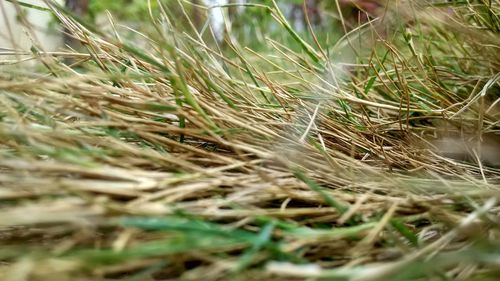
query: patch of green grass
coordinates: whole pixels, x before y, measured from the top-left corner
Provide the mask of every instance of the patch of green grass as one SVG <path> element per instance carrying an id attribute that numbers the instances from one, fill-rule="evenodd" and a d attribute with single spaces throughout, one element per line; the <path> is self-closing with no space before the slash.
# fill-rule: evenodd
<path id="1" fill-rule="evenodd" d="M 336 8 L 323 1 L 326 26 L 298 29 L 280 8 L 283 1 L 225 5 L 232 28 L 220 42 L 211 35 L 213 28 L 204 22 L 210 9 L 187 1 L 132 2 L 127 6 L 93 1 L 92 10 L 112 9 L 116 22 L 106 28 L 54 4 L 50 10 L 83 47 L 79 51 L 18 53 L 19 59 L 36 58 L 33 68 L 0 68 L 0 280 L 12 280 L 26 276 L 34 280 L 161 280 L 165 279 L 198 280 L 490 280 L 498 273 L 498 166 L 489 157 L 499 151 L 488 143 L 499 136 L 498 99 L 500 58 L 497 51 L 499 6 L 491 1 L 454 1 L 433 6 L 428 3 L 388 4 L 380 18 L 359 26 L 340 16 Z M 148 11 L 128 18 L 127 27 L 120 25 L 130 12 Z M 132 31 L 135 17 L 146 23 Z M 461 152 L 454 139 L 466 144 Z M 23 8 L 37 8 L 18 1 Z M 68 58 L 75 63 L 70 66 L 63 63 Z"/>

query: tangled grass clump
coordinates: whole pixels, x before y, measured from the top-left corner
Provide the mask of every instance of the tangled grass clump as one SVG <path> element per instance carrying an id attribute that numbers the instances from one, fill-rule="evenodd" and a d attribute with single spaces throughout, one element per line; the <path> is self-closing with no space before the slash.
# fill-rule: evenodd
<path id="1" fill-rule="evenodd" d="M 118 35 L 121 31 L 103 32 L 52 4 L 51 11 L 86 51 L 44 52 L 33 46 L 31 54 L 16 53 L 20 61 L 32 57 L 40 63 L 29 69 L 3 68 L 0 73 L 0 280 L 443 280 L 495 280 L 499 273 L 500 243 L 498 146 L 499 130 L 499 5 L 493 1 L 453 1 L 444 9 L 438 5 L 388 6 L 385 15 L 356 28 L 330 47 L 299 37 L 276 6 L 246 5 L 250 8 L 266 9 L 299 48 L 293 48 L 267 37 L 267 51 L 254 52 L 228 37 L 222 47 L 206 43 L 205 34 L 177 29 L 168 11 L 158 8 L 159 17 L 150 20 L 157 33 L 141 34 L 143 42 L 129 42 Z"/>

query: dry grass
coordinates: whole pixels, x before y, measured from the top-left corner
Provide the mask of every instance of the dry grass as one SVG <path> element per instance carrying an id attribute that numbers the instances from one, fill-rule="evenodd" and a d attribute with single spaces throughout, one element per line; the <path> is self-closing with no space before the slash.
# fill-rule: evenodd
<path id="1" fill-rule="evenodd" d="M 433 7 L 387 9 L 386 20 L 378 20 L 353 31 L 340 42 L 327 50 L 299 38 L 274 6 L 266 8 L 302 47 L 297 51 L 269 39 L 269 53 L 257 53 L 228 40 L 224 51 L 204 43 L 202 35 L 182 32 L 172 27 L 165 11 L 151 22 L 158 32 L 146 37 L 141 48 L 112 35 L 104 34 L 53 6 L 53 11 L 86 48 L 85 52 L 46 53 L 40 50 L 31 55 L 44 66 L 38 70 L 5 68 L 0 74 L 0 280 L 307 280 L 497 280 L 499 264 L 499 161 L 490 155 L 498 152 L 499 122 L 499 36 L 498 4 L 477 4 L 449 5 L 444 13 Z M 436 140 L 464 138 L 466 151 L 443 153 L 435 149 Z M 340 61 L 338 53 L 362 46 L 350 61 Z M 62 63 L 65 58 L 75 63 L 70 67 Z"/>

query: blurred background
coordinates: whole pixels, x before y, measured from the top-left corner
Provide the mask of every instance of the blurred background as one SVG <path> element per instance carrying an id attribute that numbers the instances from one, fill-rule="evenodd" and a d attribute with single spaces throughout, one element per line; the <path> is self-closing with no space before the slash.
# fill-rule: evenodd
<path id="1" fill-rule="evenodd" d="M 287 40 L 287 34 L 279 27 L 279 23 L 270 16 L 269 11 L 263 7 L 273 5 L 271 0 L 250 1 L 246 0 L 194 0 L 190 1 L 172 0 L 151 1 L 137 0 L 117 0 L 111 1 L 89 0 L 58 0 L 53 2 L 64 7 L 73 14 L 104 29 L 111 27 L 111 21 L 126 24 L 128 32 L 132 27 L 135 31 L 148 33 L 153 30 L 152 19 L 159 15 L 158 3 L 164 6 L 166 12 L 176 19 L 173 25 L 193 34 L 193 26 L 201 34 L 207 42 L 222 43 L 230 37 L 240 44 L 256 49 L 263 48 L 266 36 L 282 42 L 294 44 L 294 40 Z M 276 0 L 284 15 L 296 31 L 307 40 L 311 37 L 308 27 L 310 25 L 321 43 L 333 42 L 346 32 L 365 22 L 383 11 L 381 1 L 373 0 Z M 2 17 L 0 24 L 0 48 L 22 50 L 29 50 L 34 42 L 38 42 L 40 48 L 49 51 L 59 49 L 64 46 L 76 47 L 69 36 L 65 36 L 52 14 L 42 9 L 47 8 L 46 2 L 42 0 L 28 0 L 24 1 L 2 0 L 0 6 Z M 137 33 L 127 32 L 132 40 Z M 148 4 L 153 8 L 150 14 Z M 16 2 L 22 5 L 15 6 Z"/>

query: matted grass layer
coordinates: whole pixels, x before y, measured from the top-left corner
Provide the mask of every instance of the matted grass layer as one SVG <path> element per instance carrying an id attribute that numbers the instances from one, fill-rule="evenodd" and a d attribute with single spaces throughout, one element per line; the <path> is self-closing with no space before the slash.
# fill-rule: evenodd
<path id="1" fill-rule="evenodd" d="M 179 30 L 166 10 L 159 8 L 150 23 L 156 34 L 140 34 L 144 40 L 129 42 L 118 35 L 120 31 L 104 33 L 55 6 L 50 9 L 87 50 L 48 53 L 33 47 L 33 54 L 2 52 L 15 57 L 14 66 L 33 56 L 39 63 L 29 68 L 5 66 L 13 61 L 4 61 L 0 77 L 0 280 L 498 280 L 500 264 L 498 137 L 499 133 L 500 26 L 498 2 L 481 1 L 417 6 L 396 2 L 388 6 L 383 16 L 348 33 L 341 40 L 327 47 L 305 41 L 291 27 L 276 6 L 250 5 L 246 8 L 267 9 L 298 49 L 270 39 L 258 53 L 227 37 L 223 47 L 205 43 L 206 34 Z"/>

